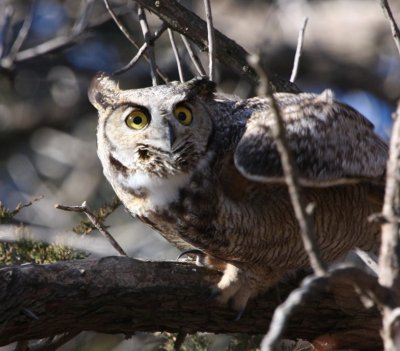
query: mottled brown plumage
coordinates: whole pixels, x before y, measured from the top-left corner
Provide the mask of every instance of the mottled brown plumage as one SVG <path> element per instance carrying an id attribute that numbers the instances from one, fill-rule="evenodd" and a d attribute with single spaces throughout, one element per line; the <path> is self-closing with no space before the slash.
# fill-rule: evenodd
<path id="1" fill-rule="evenodd" d="M 90 100 L 99 112 L 98 137 L 98 151 L 105 175 L 124 204 L 132 214 L 158 231 L 167 239 L 182 249 L 198 248 L 216 261 L 226 263 L 224 274 L 217 287 L 221 290 L 220 301 L 225 302 L 232 298 L 235 308 L 240 309 L 246 305 L 248 299 L 273 285 L 288 271 L 308 266 L 307 256 L 303 248 L 298 226 L 283 179 L 280 161 L 270 130 L 272 121 L 269 100 L 258 98 L 244 100 L 216 94 L 214 84 L 203 77 L 184 83 L 178 83 L 137 90 L 120 90 L 109 77 L 101 75 L 95 78 L 89 93 Z M 382 183 L 387 155 L 387 146 L 374 134 L 372 125 L 353 108 L 335 101 L 331 92 L 327 91 L 320 95 L 279 93 L 275 95 L 285 122 L 287 136 L 304 185 L 307 201 L 315 205 L 314 218 L 318 242 L 325 261 L 332 262 L 355 247 L 370 250 L 376 249 L 379 241 L 379 225 L 367 221 L 368 215 L 381 211 L 382 195 Z"/>

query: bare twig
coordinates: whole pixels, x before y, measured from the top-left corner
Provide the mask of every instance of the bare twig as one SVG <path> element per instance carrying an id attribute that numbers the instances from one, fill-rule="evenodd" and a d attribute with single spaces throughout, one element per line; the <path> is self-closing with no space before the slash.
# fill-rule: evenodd
<path id="1" fill-rule="evenodd" d="M 305 278 L 300 287 L 292 291 L 283 303 L 275 309 L 267 335 L 263 338 L 261 351 L 272 351 L 277 344 L 290 318 L 293 314 L 294 310 L 304 303 L 309 296 L 315 296 L 328 288 L 329 284 L 335 284 L 339 283 L 353 286 L 356 291 L 360 296 L 372 301 L 380 307 L 385 306 L 394 306 L 393 293 L 388 289 L 379 285 L 377 278 L 369 274 L 365 271 L 353 266 L 343 265 L 333 269 L 324 276 L 318 276 L 314 275 Z"/>
<path id="2" fill-rule="evenodd" d="M 400 150 L 400 101 L 394 116 L 395 121 L 393 126 L 390 146 L 389 159 L 387 165 L 387 175 L 385 196 L 382 214 L 383 218 L 387 219 L 382 226 L 382 241 L 379 262 L 379 280 L 381 284 L 388 287 L 392 287 L 400 271 L 400 263 L 397 254 L 400 245 L 399 238 L 400 222 L 397 220 L 388 220 L 398 218 L 399 214 L 400 198 L 400 187 L 398 177 Z"/>
<path id="3" fill-rule="evenodd" d="M 129 63 L 120 69 L 114 72 L 113 71 L 113 75 L 119 75 L 125 72 L 134 66 L 141 57 L 146 51 L 149 47 L 148 43 L 145 42 L 140 48 L 137 53 L 131 60 Z M 150 42 L 153 42 L 161 36 L 168 27 L 164 22 L 154 34 Z M 164 82 L 169 80 L 165 77 L 163 77 Z"/>
<path id="4" fill-rule="evenodd" d="M 86 0 L 82 2 L 82 7 L 80 15 L 77 19 L 72 28 L 71 32 L 74 34 L 79 34 L 83 32 L 86 27 L 87 27 L 89 18 L 94 4 L 94 0 Z"/>
<path id="5" fill-rule="evenodd" d="M 384 13 L 388 20 L 389 21 L 392 33 L 397 49 L 400 54 L 400 30 L 395 20 L 389 4 L 387 0 L 380 0 L 380 3 Z"/>
<path id="6" fill-rule="evenodd" d="M 326 286 L 327 277 L 315 276 L 310 276 L 305 279 L 300 287 L 291 292 L 287 299 L 275 309 L 270 325 L 269 331 L 264 337 L 261 346 L 261 351 L 269 351 L 274 350 L 274 348 L 280 339 L 288 322 L 289 317 L 293 314 L 294 309 L 304 302 L 305 298 L 311 294 L 315 294 L 317 291 Z"/>
<path id="7" fill-rule="evenodd" d="M 294 83 L 296 79 L 298 71 L 299 64 L 302 51 L 303 43 L 304 39 L 304 35 L 308 20 L 308 18 L 305 18 L 302 27 L 299 32 L 296 50 L 294 62 L 292 71 L 290 79 L 290 82 Z"/>
<path id="8" fill-rule="evenodd" d="M 142 45 L 142 46 L 138 51 L 136 55 L 132 58 L 130 62 L 121 68 L 113 72 L 112 75 L 119 75 L 124 73 L 133 67 L 142 56 L 147 49 L 148 47 L 146 43 Z"/>
<path id="9" fill-rule="evenodd" d="M 168 27 L 168 32 L 171 44 L 173 50 L 177 65 L 180 80 L 183 84 L 184 80 L 185 82 L 183 74 L 182 66 L 178 49 L 176 45 L 176 44 L 173 31 L 169 28 Z"/>
<path id="10" fill-rule="evenodd" d="M 382 224 L 382 239 L 379 262 L 379 280 L 382 285 L 390 288 L 395 291 L 398 291 L 400 266 L 400 259 L 399 255 L 400 243 L 399 237 L 400 225 L 398 219 L 400 215 L 399 211 L 400 205 L 400 183 L 399 178 L 400 160 L 400 100 L 394 115 L 394 124 L 391 137 L 389 158 L 387 166 L 387 176 L 384 203 L 382 213 L 382 217 L 387 220 Z M 382 325 L 382 335 L 385 351 L 392 351 L 400 349 L 399 309 L 389 306 L 385 306 L 382 312 L 383 316 Z M 380 0 L 381 6 L 385 15 L 388 19 L 396 46 L 400 54 L 400 31 L 393 16 L 388 0 Z M 399 305 L 399 300 L 396 304 Z"/>
<path id="11" fill-rule="evenodd" d="M 285 179 L 295 214 L 301 230 L 301 234 L 304 246 L 309 258 L 311 266 L 317 276 L 326 274 L 326 270 L 325 266 L 321 259 L 321 255 L 317 243 L 315 230 L 312 219 L 311 213 L 307 209 L 307 204 L 305 203 L 303 189 L 300 184 L 297 169 L 285 135 L 285 128 L 279 107 L 272 93 L 270 93 L 268 79 L 265 73 L 260 66 L 258 56 L 250 56 L 249 63 L 259 75 L 260 79 L 259 92 L 259 96 L 267 96 L 271 101 L 271 109 L 274 120 L 271 129 L 275 139 L 280 156 Z"/>
<path id="12" fill-rule="evenodd" d="M 14 54 L 14 56 L 7 55 L 0 60 L 0 66 L 5 69 L 10 70 L 14 68 L 15 63 L 24 61 L 40 56 L 47 54 L 56 50 L 59 50 L 67 46 L 72 44 L 83 37 L 84 33 L 70 33 L 70 34 L 63 36 L 56 37 L 45 42 L 37 45 L 33 47 L 22 50 Z M 97 26 L 109 20 L 110 17 L 108 12 L 101 16 L 100 16 L 93 20 L 87 28 L 92 28 Z M 115 13 L 122 14 L 128 11 L 125 6 L 118 9 Z"/>
<path id="13" fill-rule="evenodd" d="M 181 34 L 181 37 L 183 42 L 194 65 L 197 71 L 200 76 L 204 76 L 207 74 L 206 73 L 197 54 L 193 48 L 191 43 L 190 42 L 185 36 Z"/>
<path id="14" fill-rule="evenodd" d="M 156 71 L 155 55 L 154 50 L 154 41 L 152 41 L 152 37 L 150 33 L 148 24 L 144 10 L 140 5 L 138 9 L 139 22 L 142 30 L 144 39 L 147 44 L 148 48 L 148 53 L 150 62 L 150 70 L 152 81 L 152 85 L 155 86 L 158 84 L 157 76 Z"/>
<path id="15" fill-rule="evenodd" d="M 10 26 L 12 17 L 14 13 L 14 11 L 12 7 L 11 6 L 7 6 L 4 11 L 3 16 L 2 22 L 1 23 L 0 21 L 1 27 L 2 25 L 0 39 L 1 37 L 0 46 L 0 59 L 1 59 L 7 55 L 10 30 Z"/>
<path id="16" fill-rule="evenodd" d="M 127 256 L 125 252 L 113 237 L 107 230 L 104 226 L 87 206 L 85 201 L 79 206 L 68 206 L 56 204 L 55 208 L 67 211 L 84 213 L 92 223 L 99 231 L 107 239 L 120 255 Z"/>
<path id="17" fill-rule="evenodd" d="M 165 0 L 161 1 L 147 0 L 134 0 L 139 4 L 156 15 L 174 31 L 184 35 L 197 45 L 202 52 L 208 48 L 206 35 L 207 31 L 207 23 L 200 18 L 195 14 L 180 4 L 175 0 Z M 214 28 L 215 40 L 215 58 L 238 74 L 254 83 L 257 82 L 257 77 L 254 71 L 249 65 L 247 61 L 248 53 L 240 46 Z M 298 86 L 283 79 L 272 72 L 267 72 L 274 91 L 299 92 Z"/>
<path id="18" fill-rule="evenodd" d="M 137 43 L 126 27 L 118 17 L 110 5 L 108 0 L 104 0 L 105 6 L 113 20 L 116 24 L 120 30 L 134 47 L 139 50 L 140 48 L 139 44 Z M 167 83 L 168 79 L 165 74 L 161 71 L 157 65 L 156 66 L 156 71 L 163 81 Z M 142 52 L 141 55 L 144 55 L 143 56 L 147 62 L 151 62 L 150 61 L 149 57 L 144 53 L 146 52 Z M 133 65 L 126 69 L 127 70 L 133 66 Z M 126 71 L 125 69 L 124 71 L 120 73 L 122 73 Z M 116 74 L 118 73 L 113 73 Z"/>
<path id="19" fill-rule="evenodd" d="M 28 35 L 32 22 L 34 12 L 36 4 L 36 0 L 32 0 L 30 9 L 29 13 L 25 18 L 22 26 L 18 33 L 17 37 L 14 42 L 10 50 L 9 56 L 12 57 L 19 51 Z"/>
<path id="20" fill-rule="evenodd" d="M 399 254 L 400 244 L 399 236 L 400 224 L 398 220 L 389 220 L 399 217 L 400 199 L 400 185 L 398 176 L 400 167 L 400 101 L 394 115 L 395 121 L 393 126 L 390 146 L 389 159 L 387 165 L 387 176 L 384 203 L 382 213 L 383 217 L 387 219 L 382 226 L 382 241 L 379 260 L 379 281 L 381 285 L 392 289 L 398 291 L 399 282 L 400 262 Z M 385 306 L 383 310 L 383 321 L 382 336 L 384 343 L 385 351 L 397 350 L 400 346 L 399 341 L 399 332 L 398 328 L 394 328 L 395 322 L 398 322 L 398 318 L 393 318 L 393 308 L 390 306 Z"/>
<path id="21" fill-rule="evenodd" d="M 125 26 L 119 19 L 112 8 L 111 7 L 108 0 L 104 0 L 104 3 L 107 10 L 115 23 L 118 27 L 119 29 L 134 47 L 137 49 L 140 47 L 135 40 L 131 35 L 129 31 Z"/>
<path id="22" fill-rule="evenodd" d="M 204 0 L 205 11 L 206 15 L 207 27 L 208 41 L 209 63 L 209 76 L 210 80 L 214 81 L 215 79 L 215 58 L 214 47 L 215 39 L 213 23 L 211 7 L 210 2 L 210 0 Z"/>
<path id="23" fill-rule="evenodd" d="M 21 203 L 17 205 L 17 206 L 14 210 L 10 212 L 11 217 L 15 216 L 17 214 L 23 209 L 30 206 L 34 203 L 42 199 L 43 199 L 44 196 L 39 196 L 37 197 L 36 197 L 30 201 L 26 203 L 22 204 Z M 0 204 L 1 206 L 1 202 Z"/>

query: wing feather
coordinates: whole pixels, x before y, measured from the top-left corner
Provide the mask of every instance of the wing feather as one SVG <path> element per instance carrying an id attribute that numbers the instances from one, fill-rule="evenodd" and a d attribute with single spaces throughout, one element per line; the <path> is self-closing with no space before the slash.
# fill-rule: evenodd
<path id="1" fill-rule="evenodd" d="M 305 93 L 295 94 L 280 93 L 275 95 L 284 121 L 287 139 L 299 171 L 300 179 L 305 185 L 326 186 L 366 179 L 379 181 L 383 179 L 388 155 L 388 146 L 373 132 L 373 125 L 365 117 L 349 106 L 334 100 L 333 95 L 329 90 L 319 95 Z M 269 102 L 266 98 L 264 106 L 255 110 L 247 122 L 245 131 L 236 148 L 234 157 L 236 167 L 246 177 L 255 181 L 268 182 L 283 182 L 283 175 L 280 158 L 271 129 L 273 118 Z"/>

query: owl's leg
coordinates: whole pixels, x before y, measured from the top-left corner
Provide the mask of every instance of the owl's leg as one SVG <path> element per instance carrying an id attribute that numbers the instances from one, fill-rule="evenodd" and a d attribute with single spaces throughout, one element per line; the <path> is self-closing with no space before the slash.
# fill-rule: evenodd
<path id="1" fill-rule="evenodd" d="M 225 304 L 229 303 L 232 307 L 234 309 L 239 312 L 238 319 L 241 316 L 247 304 L 248 300 L 267 290 L 276 283 L 281 278 L 283 274 L 268 269 L 255 267 L 247 268 L 240 268 L 231 264 L 227 264 L 222 277 L 217 286 L 219 294 L 216 299 L 219 302 Z"/>

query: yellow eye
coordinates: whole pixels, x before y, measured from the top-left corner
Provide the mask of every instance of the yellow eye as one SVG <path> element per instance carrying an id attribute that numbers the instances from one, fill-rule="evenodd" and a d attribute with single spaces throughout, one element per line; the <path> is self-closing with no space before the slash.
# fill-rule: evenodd
<path id="1" fill-rule="evenodd" d="M 183 105 L 178 105 L 175 109 L 174 113 L 175 117 L 182 125 L 189 126 L 191 123 L 193 119 L 192 113 L 191 110 Z"/>
<path id="2" fill-rule="evenodd" d="M 135 110 L 130 113 L 125 120 L 126 125 L 130 128 L 132 129 L 139 130 L 144 128 L 149 124 L 150 120 L 146 113 L 143 113 L 145 112 L 139 110 Z"/>

